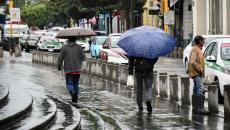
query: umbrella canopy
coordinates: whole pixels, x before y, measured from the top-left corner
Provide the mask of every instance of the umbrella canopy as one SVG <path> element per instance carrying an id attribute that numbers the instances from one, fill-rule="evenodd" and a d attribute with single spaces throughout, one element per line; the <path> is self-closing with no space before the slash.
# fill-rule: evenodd
<path id="1" fill-rule="evenodd" d="M 61 30 L 57 35 L 56 38 L 61 38 L 66 39 L 71 36 L 82 37 L 93 36 L 97 34 L 93 31 L 93 30 L 85 28 L 79 27 L 72 27 L 74 28 L 69 28 Z"/>
<path id="2" fill-rule="evenodd" d="M 150 27 L 146 26 L 142 26 L 127 31 L 123 34 L 122 35 L 118 42 L 118 46 L 119 46 L 124 50 L 126 51 L 128 55 L 133 56 L 139 57 L 152 59 L 170 53 L 173 49 L 175 45 L 175 39 L 167 33 L 162 30 L 158 28 Z"/>

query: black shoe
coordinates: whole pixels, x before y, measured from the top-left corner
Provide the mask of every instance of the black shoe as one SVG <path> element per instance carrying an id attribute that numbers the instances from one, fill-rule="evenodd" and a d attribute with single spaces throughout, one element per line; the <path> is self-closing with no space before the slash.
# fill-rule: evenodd
<path id="1" fill-rule="evenodd" d="M 151 101 L 148 101 L 146 102 L 147 108 L 148 113 L 152 113 L 152 108 Z"/>
<path id="2" fill-rule="evenodd" d="M 193 110 L 193 112 L 196 114 L 207 114 L 205 115 L 209 114 L 209 111 L 204 108 L 204 104 L 205 96 L 197 96 L 193 95 L 192 98 L 193 102 L 192 100 Z"/>
<path id="3" fill-rule="evenodd" d="M 143 107 L 139 107 L 139 111 L 142 112 L 143 112 Z"/>
<path id="4" fill-rule="evenodd" d="M 77 103 L 78 97 L 76 93 L 74 92 L 70 94 L 72 95 L 71 96 L 72 102 Z"/>

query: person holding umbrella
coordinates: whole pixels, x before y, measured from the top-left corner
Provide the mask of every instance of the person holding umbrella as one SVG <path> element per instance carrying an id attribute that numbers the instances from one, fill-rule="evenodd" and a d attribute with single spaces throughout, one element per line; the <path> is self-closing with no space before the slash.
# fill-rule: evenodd
<path id="1" fill-rule="evenodd" d="M 85 59 L 85 55 L 83 50 L 81 46 L 75 43 L 76 39 L 76 36 L 69 36 L 67 45 L 63 46 L 63 47 L 58 58 L 58 70 L 60 71 L 62 68 L 63 60 L 64 62 L 64 68 L 66 83 L 67 88 L 71 96 L 72 102 L 73 102 L 77 103 L 78 99 L 79 88 L 78 87 L 81 71 L 81 67 L 82 63 Z"/>
<path id="2" fill-rule="evenodd" d="M 91 36 L 95 36 L 96 34 L 93 30 L 85 28 L 77 27 L 71 27 L 73 28 L 69 28 L 61 30 L 57 35 L 56 38 L 67 39 L 68 39 L 68 41 L 67 45 L 63 46 L 60 53 L 58 60 L 58 70 L 59 70 L 63 69 L 61 68 L 64 60 L 64 68 L 66 83 L 67 88 L 71 96 L 72 102 L 73 102 L 77 103 L 78 99 L 79 89 L 78 87 L 81 71 L 82 62 L 85 60 L 85 55 L 83 50 L 81 46 L 75 43 L 77 37 L 78 38 L 79 38 Z"/>
<path id="3" fill-rule="evenodd" d="M 129 67 L 128 69 L 129 75 L 133 75 L 133 71 L 135 67 L 135 74 L 137 86 L 136 89 L 136 102 L 140 112 L 144 111 L 143 110 L 143 103 L 142 105 L 143 99 L 143 91 L 144 87 L 145 84 L 146 96 L 145 94 L 146 100 L 145 98 L 146 102 L 147 110 L 149 113 L 152 113 L 152 104 L 151 106 L 152 98 L 152 94 L 153 76 L 153 68 L 155 63 L 157 62 L 158 58 L 150 59 L 145 58 L 137 57 L 130 56 L 129 59 Z M 142 84 L 144 83 L 144 85 Z"/>
<path id="4" fill-rule="evenodd" d="M 208 112 L 205 108 L 204 110 L 204 102 L 205 98 L 203 89 L 202 84 L 202 78 L 204 75 L 204 57 L 202 52 L 202 48 L 204 44 L 204 39 L 203 37 L 198 35 L 194 39 L 195 45 L 192 49 L 190 54 L 189 63 L 189 67 L 188 72 L 189 70 L 189 76 L 193 79 L 194 85 L 193 89 L 192 102 L 193 111 L 194 113 L 203 114 L 208 114 Z"/>
<path id="5" fill-rule="evenodd" d="M 129 75 L 135 75 L 136 79 L 137 86 L 136 87 L 136 101 L 140 112 L 144 111 L 143 110 L 143 104 L 142 106 L 143 97 L 143 87 L 144 87 L 143 83 L 145 84 L 146 94 L 146 101 L 147 109 L 148 113 L 152 113 L 152 104 L 151 106 L 152 98 L 152 94 L 153 74 L 153 70 L 154 66 L 157 61 L 159 56 L 165 55 L 169 53 L 174 49 L 175 43 L 175 39 L 167 33 L 162 30 L 158 28 L 150 27 L 146 26 L 142 26 L 132 29 L 131 29 L 122 34 L 122 35 L 118 42 L 118 46 L 120 46 L 129 56 L 129 65 L 128 72 L 129 70 Z M 128 78 L 133 76 L 129 76 L 128 75 L 127 86 L 131 85 L 128 81 L 133 81 Z M 134 72 L 135 69 L 135 74 Z"/>

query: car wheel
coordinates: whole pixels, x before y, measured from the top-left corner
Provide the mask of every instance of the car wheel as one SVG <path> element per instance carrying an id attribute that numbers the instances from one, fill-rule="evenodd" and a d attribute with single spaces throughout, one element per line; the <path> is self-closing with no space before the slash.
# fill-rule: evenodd
<path id="1" fill-rule="evenodd" d="M 185 72 L 188 73 L 188 61 L 186 57 L 185 62 Z"/>
<path id="2" fill-rule="evenodd" d="M 221 95 L 220 88 L 219 80 L 218 79 L 214 80 L 217 82 L 219 87 L 218 88 L 218 100 L 219 104 L 223 104 L 224 102 L 224 97 Z"/>

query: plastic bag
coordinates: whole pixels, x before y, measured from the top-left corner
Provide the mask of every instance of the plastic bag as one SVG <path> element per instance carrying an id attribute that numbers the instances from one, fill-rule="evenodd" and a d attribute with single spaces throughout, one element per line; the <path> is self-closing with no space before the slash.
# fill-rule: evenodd
<path id="1" fill-rule="evenodd" d="M 127 86 L 129 87 L 133 87 L 134 85 L 134 79 L 133 75 L 129 75 L 127 78 Z"/>

